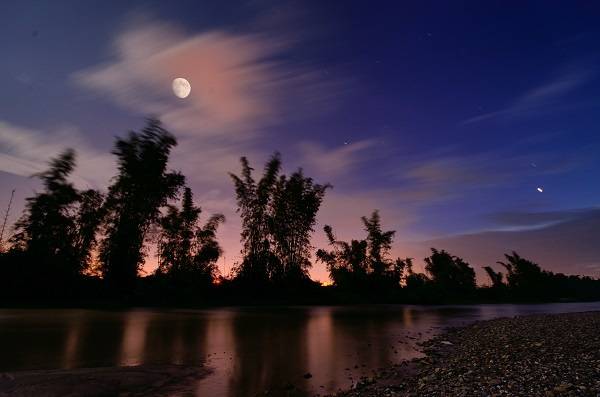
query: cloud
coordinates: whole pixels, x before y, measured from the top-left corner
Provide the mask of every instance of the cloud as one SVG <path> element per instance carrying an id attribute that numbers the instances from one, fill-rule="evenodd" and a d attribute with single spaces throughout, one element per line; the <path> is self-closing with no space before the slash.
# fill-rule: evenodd
<path id="1" fill-rule="evenodd" d="M 81 186 L 105 187 L 115 168 L 114 162 L 110 155 L 99 152 L 91 147 L 76 129 L 67 127 L 50 132 L 43 132 L 14 125 L 0 120 L 0 170 L 9 173 L 27 177 L 46 169 L 49 160 L 62 152 L 68 147 L 75 149 L 78 155 L 77 160 L 78 165 L 73 175 L 76 183 Z"/>
<path id="2" fill-rule="evenodd" d="M 553 220 L 549 225 L 524 230 L 520 229 L 509 231 L 490 231 L 444 237 L 420 243 L 413 248 L 422 253 L 426 247 L 434 247 L 446 249 L 454 254 L 466 258 L 477 270 L 483 281 L 481 266 L 493 264 L 502 259 L 504 253 L 514 251 L 538 263 L 545 269 L 568 274 L 585 274 L 599 277 L 598 269 L 600 265 L 600 244 L 598 244 L 597 232 L 600 228 L 600 209 L 596 208 L 540 213 L 517 213 L 500 215 L 500 219 L 519 225 L 526 223 L 535 225 L 542 221 Z"/>
<path id="3" fill-rule="evenodd" d="M 569 173 L 590 163 L 594 156 L 593 152 L 581 154 L 581 149 L 572 152 L 554 153 L 527 150 L 516 144 L 503 149 L 476 153 L 465 153 L 452 150 L 440 150 L 425 157 L 421 156 L 417 158 L 404 157 L 402 167 L 391 167 L 395 170 L 391 176 L 402 191 L 401 197 L 407 201 L 420 201 L 422 205 L 461 197 L 487 189 L 502 188 L 532 178 Z M 532 159 L 535 159 L 536 167 L 531 167 Z"/>
<path id="4" fill-rule="evenodd" d="M 489 218 L 502 228 L 510 228 L 513 230 L 522 230 L 542 228 L 570 221 L 576 220 L 589 215 L 589 209 L 574 209 L 572 210 L 537 212 L 527 212 L 523 211 L 515 212 L 499 212 L 491 215 Z"/>
<path id="5" fill-rule="evenodd" d="M 294 43 L 283 35 L 273 35 L 257 33 L 231 33 L 224 30 L 210 30 L 194 34 L 186 34 L 175 25 L 154 21 L 133 24 L 114 39 L 114 61 L 76 73 L 73 78 L 78 85 L 115 100 L 122 106 L 144 114 L 154 114 L 160 117 L 167 126 L 177 133 L 198 137 L 230 141 L 241 141 L 253 137 L 259 128 L 276 123 L 284 111 L 301 106 L 317 110 L 320 102 L 329 100 L 331 84 L 318 79 L 315 71 L 283 61 L 284 55 Z M 174 77 L 184 77 L 191 82 L 192 94 L 185 100 L 176 99 L 171 92 L 170 84 Z"/>
<path id="6" fill-rule="evenodd" d="M 376 141 L 372 139 L 344 144 L 345 145 L 331 149 L 326 149 L 321 145 L 314 142 L 304 142 L 299 145 L 300 153 L 301 163 L 306 164 L 309 169 L 315 171 L 321 178 L 333 178 L 345 175 L 351 175 L 354 167 L 367 160 L 365 153 L 368 149 L 373 147 Z"/>
<path id="7" fill-rule="evenodd" d="M 557 106 L 563 97 L 581 86 L 591 79 L 590 73 L 578 71 L 569 73 L 532 89 L 526 92 L 517 98 L 509 105 L 506 108 L 472 117 L 462 122 L 462 124 L 470 124 L 498 118 L 504 118 L 525 116 L 546 111 Z"/>
<path id="8" fill-rule="evenodd" d="M 107 62 L 78 72 L 71 76 L 75 84 L 92 95 L 144 116 L 151 114 L 160 118 L 168 129 L 178 137 L 179 144 L 172 152 L 171 165 L 184 173 L 205 213 L 222 212 L 228 220 L 218 233 L 226 252 L 225 274 L 239 257 L 239 218 L 236 213 L 233 187 L 227 173 L 240 171 L 239 158 L 244 154 L 259 171 L 270 151 L 264 143 L 270 131 L 281 123 L 322 113 L 336 106 L 339 97 L 347 87 L 329 76 L 325 80 L 319 71 L 297 61 L 289 61 L 286 55 L 303 38 L 299 30 L 290 35 L 281 31 L 271 32 L 272 22 L 254 27 L 251 33 L 221 29 L 210 29 L 193 33 L 185 32 L 180 26 L 155 20 L 138 20 L 129 21 L 126 29 L 117 33 L 112 43 L 111 59 Z M 343 153 L 326 151 L 317 145 L 308 143 L 300 149 L 292 146 L 290 151 L 295 153 L 315 151 L 335 161 L 334 174 L 351 162 L 342 160 L 344 153 L 350 155 L 366 147 L 365 143 L 354 144 Z M 184 77 L 190 81 L 193 90 L 186 100 L 177 99 L 171 92 L 171 80 L 176 77 Z M 322 161 L 317 163 L 318 171 L 328 175 L 327 167 Z M 292 158 L 285 158 L 286 164 L 295 163 Z"/>

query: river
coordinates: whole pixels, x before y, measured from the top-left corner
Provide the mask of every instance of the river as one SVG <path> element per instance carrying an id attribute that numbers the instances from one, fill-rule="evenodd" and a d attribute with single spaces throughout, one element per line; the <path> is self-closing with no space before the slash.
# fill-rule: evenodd
<path id="1" fill-rule="evenodd" d="M 81 310 L 73 309 L 0 309 L 0 372 L 35 369 L 60 369 L 157 364 L 203 365 L 211 369 L 212 373 L 197 383 L 197 396 L 251 396 L 266 390 L 282 390 L 290 385 L 305 391 L 307 395 L 325 394 L 348 388 L 362 376 L 370 376 L 378 368 L 420 355 L 417 343 L 438 333 L 446 327 L 462 325 L 474 321 L 514 315 L 600 310 L 600 302 L 528 305 L 493 305 L 437 306 L 394 305 L 323 307 L 225 308 L 205 310 L 156 310 L 136 309 L 124 311 Z"/>

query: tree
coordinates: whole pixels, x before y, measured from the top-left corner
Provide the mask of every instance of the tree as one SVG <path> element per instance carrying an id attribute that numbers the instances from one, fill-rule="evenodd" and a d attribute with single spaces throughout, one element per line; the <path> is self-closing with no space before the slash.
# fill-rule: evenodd
<path id="1" fill-rule="evenodd" d="M 252 169 L 246 157 L 241 158 L 242 171 L 241 176 L 230 173 L 234 183 L 238 206 L 237 211 L 242 219 L 242 226 L 241 239 L 243 243 L 242 251 L 244 258 L 237 270 L 237 277 L 242 280 L 259 285 L 269 281 L 279 266 L 277 259 L 271 252 L 269 205 L 281 165 L 280 155 L 276 152 L 265 166 L 262 178 L 257 184 L 252 176 Z"/>
<path id="2" fill-rule="evenodd" d="M 92 189 L 79 192 L 79 205 L 77 210 L 76 219 L 77 230 L 75 242 L 76 255 L 78 263 L 85 264 L 89 264 L 91 259 L 92 251 L 97 247 L 97 233 L 104 217 L 104 195 L 96 190 Z"/>
<path id="3" fill-rule="evenodd" d="M 225 220 L 222 214 L 213 215 L 203 227 L 198 224 L 201 208 L 194 206 L 192 190 L 186 187 L 183 196 L 181 209 L 171 205 L 168 208 L 167 214 L 160 219 L 161 228 L 158 247 L 159 265 L 156 273 L 167 275 L 176 282 L 183 282 L 187 281 L 209 285 L 213 282 L 217 272 L 216 263 L 222 252 L 221 248 L 216 240 L 216 233 L 218 226 Z"/>
<path id="4" fill-rule="evenodd" d="M 242 170 L 241 175 L 230 174 L 234 182 L 238 207 L 237 211 L 242 219 L 243 262 L 237 267 L 237 278 L 255 285 L 273 282 L 291 281 L 295 282 L 307 278 L 307 270 L 310 265 L 309 259 L 310 251 L 310 236 L 316 219 L 316 215 L 323 199 L 326 189 L 330 186 L 316 184 L 299 170 L 290 176 L 280 175 L 281 167 L 280 155 L 276 152 L 266 164 L 261 178 L 257 183 L 252 176 L 252 170 L 246 157 L 241 158 Z"/>
<path id="5" fill-rule="evenodd" d="M 366 284 L 368 268 L 367 255 L 368 244 L 366 240 L 353 240 L 349 243 L 344 241 L 337 240 L 330 225 L 324 225 L 324 231 L 332 248 L 329 252 L 323 249 L 319 249 L 316 254 L 317 259 L 326 264 L 331 279 L 336 286 L 353 289 L 362 288 Z"/>
<path id="6" fill-rule="evenodd" d="M 310 239 L 316 219 L 316 215 L 324 198 L 325 192 L 329 185 L 323 185 L 315 184 L 311 178 L 304 177 L 301 169 L 289 176 L 281 175 L 274 188 L 271 206 L 271 232 L 273 240 L 273 251 L 281 266 L 278 270 L 282 273 L 272 275 L 279 280 L 287 279 L 293 282 L 308 278 L 308 270 L 311 266 L 310 257 Z"/>
<path id="7" fill-rule="evenodd" d="M 386 289 L 399 287 L 405 271 L 412 263 L 410 259 L 392 261 L 389 255 L 395 231 L 382 231 L 379 213 L 376 209 L 369 218 L 361 217 L 367 234 L 366 239 L 362 240 L 353 240 L 349 243 L 337 240 L 330 225 L 325 225 L 324 230 L 332 250 L 328 251 L 321 249 L 317 251 L 317 258 L 326 264 L 331 278 L 335 285 L 355 289 L 361 289 L 373 287 Z"/>
<path id="8" fill-rule="evenodd" d="M 475 273 L 468 263 L 461 258 L 454 256 L 443 250 L 439 251 L 435 248 L 431 248 L 432 256 L 425 258 L 426 265 L 425 270 L 430 276 L 432 282 L 443 295 L 456 296 L 463 296 L 471 293 L 476 289 Z"/>
<path id="9" fill-rule="evenodd" d="M 118 173 L 109 189 L 105 206 L 106 212 L 106 237 L 103 241 L 100 252 L 103 273 L 106 280 L 117 292 L 126 293 L 131 291 L 144 258 L 143 245 L 150 227 L 156 224 L 160 214 L 160 209 L 171 199 L 175 198 L 184 181 L 184 177 L 178 172 L 167 171 L 167 164 L 171 150 L 177 143 L 175 137 L 162 127 L 160 121 L 151 118 L 141 132 L 132 132 L 125 138 L 118 138 L 113 152 L 118 158 Z"/>
<path id="10" fill-rule="evenodd" d="M 496 272 L 489 266 L 485 266 L 484 269 L 490 280 L 492 284 L 492 288 L 499 288 L 504 286 L 503 278 L 503 274 L 500 272 Z"/>
<path id="11" fill-rule="evenodd" d="M 389 231 L 383 232 L 381 226 L 381 220 L 378 210 L 374 210 L 369 218 L 363 216 L 361 219 L 367 232 L 368 254 L 368 263 L 370 271 L 375 277 L 379 277 L 389 270 L 392 264 L 388 254 L 396 231 Z"/>
<path id="12" fill-rule="evenodd" d="M 95 190 L 78 191 L 68 179 L 76 165 L 76 154 L 72 149 L 68 149 L 50 162 L 48 170 L 35 175 L 41 179 L 44 191 L 28 198 L 24 213 L 15 226 L 16 232 L 11 240 L 13 251 L 22 251 L 26 256 L 26 261 L 35 268 L 34 274 L 48 283 L 66 283 L 74 281 L 88 266 L 91 252 L 95 245 L 97 229 L 102 217 L 100 210 L 103 198 L 102 194 Z"/>
<path id="13" fill-rule="evenodd" d="M 44 191 L 28 198 L 24 213 L 15 226 L 17 232 L 12 238 L 13 247 L 26 251 L 32 263 L 53 267 L 53 269 L 38 269 L 43 272 L 48 271 L 73 275 L 78 273 L 73 247 L 74 243 L 72 239 L 74 234 L 75 224 L 71 212 L 72 207 L 76 202 L 78 197 L 76 188 L 68 181 L 68 177 L 72 172 L 75 166 L 75 151 L 68 149 L 50 162 L 48 170 L 35 175 L 41 179 Z"/>
<path id="14" fill-rule="evenodd" d="M 542 270 L 539 265 L 531 261 L 521 257 L 513 250 L 512 255 L 505 254 L 506 262 L 497 262 L 505 267 L 507 271 L 506 279 L 508 287 L 515 296 L 523 298 L 541 298 L 548 292 L 549 280 L 553 274 Z"/>

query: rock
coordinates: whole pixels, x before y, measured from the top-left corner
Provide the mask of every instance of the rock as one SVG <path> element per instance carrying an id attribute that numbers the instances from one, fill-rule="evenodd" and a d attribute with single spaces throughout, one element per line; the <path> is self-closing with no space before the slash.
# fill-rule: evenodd
<path id="1" fill-rule="evenodd" d="M 348 397 L 378 397 L 391 395 L 408 396 L 540 396 L 551 397 L 574 396 L 600 396 L 600 313 L 589 312 L 553 315 L 537 315 L 491 320 L 460 328 L 450 329 L 443 334 L 421 344 L 426 356 L 382 370 L 379 375 L 385 374 L 385 382 L 369 384 L 361 378 L 360 389 L 342 394 Z M 391 387 L 390 382 L 403 385 L 402 389 Z"/>

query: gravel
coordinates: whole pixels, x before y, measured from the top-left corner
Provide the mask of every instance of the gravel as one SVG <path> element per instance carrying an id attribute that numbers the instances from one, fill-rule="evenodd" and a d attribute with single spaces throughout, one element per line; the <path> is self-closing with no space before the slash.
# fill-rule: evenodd
<path id="1" fill-rule="evenodd" d="M 374 378 L 367 378 L 354 389 L 341 394 L 346 397 L 401 396 L 538 396 L 548 397 L 569 396 L 600 396 L 600 312 L 589 312 L 553 315 L 535 315 L 479 322 L 462 328 L 455 328 L 422 344 L 426 357 L 384 369 Z"/>

